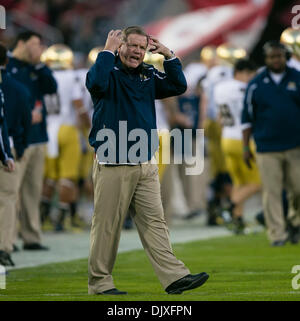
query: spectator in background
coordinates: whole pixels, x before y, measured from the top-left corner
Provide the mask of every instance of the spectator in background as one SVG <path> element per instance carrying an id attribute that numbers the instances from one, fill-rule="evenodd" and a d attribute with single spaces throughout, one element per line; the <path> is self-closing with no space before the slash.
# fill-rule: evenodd
<path id="1" fill-rule="evenodd" d="M 282 44 L 273 40 L 265 44 L 263 48 L 265 57 L 266 69 L 257 75 L 249 84 L 247 88 L 242 116 L 244 148 L 244 159 L 250 168 L 253 155 L 249 147 L 250 136 L 253 134 L 257 148 L 257 162 L 261 176 L 263 188 L 263 207 L 268 234 L 272 246 L 284 246 L 289 238 L 292 243 L 298 243 L 300 234 L 300 133 L 299 121 L 300 117 L 300 73 L 294 69 L 287 67 L 287 48 Z M 282 192 L 285 180 L 287 184 L 287 192 L 292 191 L 297 211 L 293 211 L 293 217 L 289 217 L 289 221 L 292 227 L 288 236 L 283 212 L 282 199 Z"/>
<path id="2" fill-rule="evenodd" d="M 48 14 L 48 6 L 47 1 L 43 0 L 27 0 L 25 1 L 20 1 L 15 5 L 15 9 L 16 9 L 23 13 L 28 15 L 33 19 L 46 23 L 50 22 L 49 21 Z"/>
<path id="3" fill-rule="evenodd" d="M 24 243 L 24 249 L 33 250 L 46 250 L 48 248 L 41 245 L 41 229 L 39 207 L 41 197 L 43 177 L 45 145 L 48 139 L 46 127 L 46 108 L 44 102 L 44 95 L 55 93 L 57 89 L 57 85 L 50 69 L 40 62 L 40 57 L 43 50 L 41 43 L 41 36 L 33 32 L 28 31 L 18 34 L 16 44 L 7 66 L 7 70 L 13 77 L 21 82 L 28 90 L 30 94 L 30 101 L 32 112 L 32 123 L 29 135 L 29 145 L 20 163 L 20 204 L 21 208 L 20 221 L 20 233 Z"/>

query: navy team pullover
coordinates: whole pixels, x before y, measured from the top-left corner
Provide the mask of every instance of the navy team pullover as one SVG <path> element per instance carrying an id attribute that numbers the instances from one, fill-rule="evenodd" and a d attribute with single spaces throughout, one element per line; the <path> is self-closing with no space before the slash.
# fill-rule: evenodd
<path id="1" fill-rule="evenodd" d="M 15 150 L 16 150 L 17 158 L 21 158 L 23 154 L 25 149 L 28 145 L 28 141 L 31 125 L 31 116 L 30 95 L 28 91 L 24 85 L 17 81 L 13 78 L 4 70 L 0 70 L 3 82 L 2 81 L 2 86 L 4 97 L 5 102 L 4 106 L 5 118 L 7 122 L 8 131 L 8 135 L 12 137 Z"/>
<path id="2" fill-rule="evenodd" d="M 90 69 L 87 75 L 86 81 L 86 85 L 91 95 L 94 106 L 94 111 L 89 141 L 94 148 L 96 153 L 100 145 L 105 142 L 97 139 L 97 135 L 98 131 L 105 128 L 110 129 L 115 133 L 116 139 L 116 146 L 114 146 L 116 153 L 116 163 L 130 163 L 130 159 L 124 159 L 119 153 L 119 121 L 127 121 L 127 130 L 128 132 L 134 129 L 142 129 L 148 134 L 148 146 L 146 146 L 148 153 L 142 161 L 146 161 L 151 159 L 156 148 L 157 142 L 151 142 L 151 129 L 156 129 L 156 117 L 154 100 L 182 94 L 186 89 L 186 82 L 179 59 L 175 58 L 164 62 L 165 73 L 160 72 L 151 65 L 143 63 L 137 68 L 132 71 L 128 70 L 122 63 L 119 57 L 107 51 L 104 51 L 99 53 L 95 63 Z M 127 152 L 136 142 L 129 142 L 127 146 Z"/>
<path id="3" fill-rule="evenodd" d="M 272 152 L 283 151 L 300 146 L 300 72 L 292 68 L 287 67 L 284 75 L 281 81 L 278 85 L 274 82 L 270 76 L 268 69 L 264 70 L 253 79 L 247 87 L 242 115 L 242 123 L 244 127 L 251 126 L 253 135 L 257 146 L 257 152 Z"/>
<path id="4" fill-rule="evenodd" d="M 2 89 L 2 79 L 0 79 L 0 161 L 4 164 L 2 165 L 6 165 L 6 161 L 10 158 L 14 158 L 13 157 L 11 153 L 9 142 L 8 133 L 6 121 L 4 115 L 4 95 Z"/>
<path id="5" fill-rule="evenodd" d="M 28 90 L 30 94 L 30 101 L 31 109 L 37 108 L 41 108 L 43 118 L 41 123 L 31 125 L 28 141 L 29 144 L 46 143 L 48 140 L 46 121 L 46 108 L 43 97 L 46 94 L 52 94 L 56 92 L 57 88 L 57 84 L 55 79 L 52 74 L 52 71 L 48 67 L 43 64 L 40 64 L 35 66 L 22 61 L 13 57 L 9 57 L 9 62 L 6 68 L 9 73 L 14 78 L 22 83 Z"/>

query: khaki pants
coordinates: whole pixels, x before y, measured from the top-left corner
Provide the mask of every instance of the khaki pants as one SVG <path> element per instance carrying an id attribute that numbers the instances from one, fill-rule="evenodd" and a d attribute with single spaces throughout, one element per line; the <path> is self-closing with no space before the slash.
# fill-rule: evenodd
<path id="1" fill-rule="evenodd" d="M 161 201 L 160 188 L 157 166 L 153 164 L 144 164 L 133 166 L 109 166 L 99 165 L 95 160 L 93 170 L 94 194 L 94 213 L 92 221 L 90 244 L 88 294 L 95 294 L 115 287 L 113 282 L 112 273 L 117 253 L 123 222 L 129 209 L 137 228 L 140 238 L 147 255 L 164 289 L 173 282 L 191 273 L 180 260 L 178 260 L 173 254 L 169 238 L 169 234 L 164 217 Z"/>
<path id="2" fill-rule="evenodd" d="M 11 253 L 13 249 L 14 238 L 14 234 L 16 223 L 17 216 L 16 213 L 16 206 L 18 198 L 19 180 L 18 176 L 19 174 L 19 163 L 15 161 L 15 171 L 10 173 L 5 171 L 1 163 L 0 166 L 0 250 Z"/>
<path id="3" fill-rule="evenodd" d="M 164 215 L 167 225 L 168 226 L 170 227 L 172 220 L 173 211 L 172 200 L 174 192 L 174 178 L 173 180 L 174 171 L 173 164 L 170 164 L 166 166 L 163 176 L 160 183 L 161 193 L 161 198 L 163 207 Z"/>
<path id="4" fill-rule="evenodd" d="M 207 197 L 206 193 L 209 180 L 209 174 L 206 168 L 208 165 L 208 161 L 209 160 L 205 159 L 204 164 L 204 168 L 203 172 L 199 175 L 186 175 L 186 169 L 192 166 L 188 165 L 183 161 L 183 164 L 173 165 L 178 168 L 179 177 L 181 181 L 184 195 L 186 200 L 186 202 L 190 212 L 201 210 L 206 210 L 207 206 Z"/>
<path id="5" fill-rule="evenodd" d="M 45 144 L 30 145 L 25 151 L 24 155 L 20 163 L 20 176 L 19 174 L 20 182 L 20 231 L 21 237 L 25 244 L 36 243 L 41 243 L 41 228 L 39 206 L 41 198 L 44 169 Z"/>
<path id="6" fill-rule="evenodd" d="M 287 190 L 293 195 L 294 207 L 289 209 L 289 219 L 294 226 L 299 225 L 300 223 L 300 147 L 282 152 L 262 153 L 257 153 L 257 162 L 262 180 L 263 190 L 263 208 L 268 232 L 268 236 L 271 241 L 282 240 L 287 237 L 286 226 L 283 213 L 282 198 L 282 191 L 284 187 L 284 182 L 286 182 Z"/>

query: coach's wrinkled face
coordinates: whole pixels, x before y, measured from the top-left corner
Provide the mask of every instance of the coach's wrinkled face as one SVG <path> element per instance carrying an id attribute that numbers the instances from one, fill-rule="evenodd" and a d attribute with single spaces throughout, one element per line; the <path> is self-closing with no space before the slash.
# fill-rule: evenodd
<path id="1" fill-rule="evenodd" d="M 277 73 L 283 73 L 286 67 L 286 54 L 285 50 L 281 48 L 276 48 L 272 47 L 268 49 L 265 55 L 265 61 L 266 65 L 272 72 Z"/>
<path id="2" fill-rule="evenodd" d="M 127 36 L 127 41 L 123 42 L 118 51 L 121 60 L 124 65 L 129 68 L 137 68 L 143 61 L 146 51 L 148 43 L 147 38 L 146 36 L 137 34 L 131 34 Z"/>

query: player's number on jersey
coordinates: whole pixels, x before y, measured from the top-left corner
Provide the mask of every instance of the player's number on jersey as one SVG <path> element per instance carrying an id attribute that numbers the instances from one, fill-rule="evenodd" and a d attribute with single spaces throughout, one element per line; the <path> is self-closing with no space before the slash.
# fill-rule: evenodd
<path id="1" fill-rule="evenodd" d="M 232 114 L 228 105 L 226 104 L 220 104 L 219 107 L 222 124 L 225 126 L 234 126 L 235 123 L 234 118 Z"/>
<path id="2" fill-rule="evenodd" d="M 45 101 L 45 103 L 48 115 L 50 115 L 59 114 L 60 112 L 61 107 L 60 106 L 60 101 L 59 96 L 55 93 L 56 94 L 47 95 L 44 97 Z"/>

